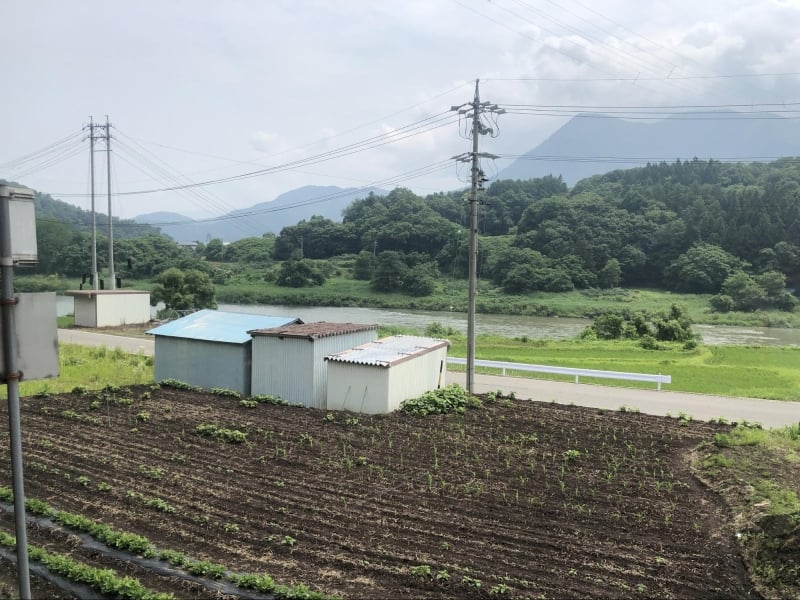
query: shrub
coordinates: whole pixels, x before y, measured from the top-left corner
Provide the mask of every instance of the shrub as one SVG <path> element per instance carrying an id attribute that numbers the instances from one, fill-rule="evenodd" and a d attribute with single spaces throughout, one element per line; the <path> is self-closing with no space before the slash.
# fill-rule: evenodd
<path id="1" fill-rule="evenodd" d="M 430 414 L 442 414 L 462 411 L 467 407 L 480 407 L 480 402 L 476 397 L 473 401 L 467 391 L 456 384 L 451 384 L 443 388 L 429 391 L 417 398 L 405 400 L 401 404 L 399 411 L 422 416 Z"/>

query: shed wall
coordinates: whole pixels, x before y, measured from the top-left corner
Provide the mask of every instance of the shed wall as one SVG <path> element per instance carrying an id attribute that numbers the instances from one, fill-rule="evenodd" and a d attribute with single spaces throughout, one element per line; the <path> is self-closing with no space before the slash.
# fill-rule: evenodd
<path id="1" fill-rule="evenodd" d="M 328 363 L 324 360 L 325 356 L 377 339 L 377 331 L 369 330 L 314 339 L 255 335 L 253 339 L 252 386 L 251 391 L 252 395 L 267 394 L 276 395 L 289 402 L 315 408 L 325 408 L 327 391 Z"/>
<path id="2" fill-rule="evenodd" d="M 330 361 L 328 365 L 327 400 L 327 410 L 343 410 L 371 414 L 379 414 L 389 412 L 388 405 L 389 383 L 389 369 L 381 367 L 335 362 Z"/>
<path id="3" fill-rule="evenodd" d="M 387 412 L 397 410 L 403 400 L 417 397 L 428 391 L 444 386 L 446 369 L 447 347 L 439 349 L 397 364 L 390 368 L 388 376 L 389 380 L 387 402 Z"/>
<path id="4" fill-rule="evenodd" d="M 166 379 L 175 379 L 196 386 L 208 389 L 223 388 L 236 391 L 243 395 L 250 395 L 250 343 L 234 344 L 160 336 L 156 336 L 155 345 L 155 381 Z"/>

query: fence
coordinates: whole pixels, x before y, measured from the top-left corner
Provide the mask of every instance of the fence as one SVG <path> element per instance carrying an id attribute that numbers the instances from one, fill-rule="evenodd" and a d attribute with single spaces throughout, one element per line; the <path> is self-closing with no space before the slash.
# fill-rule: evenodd
<path id="1" fill-rule="evenodd" d="M 504 377 L 507 370 L 554 374 L 574 376 L 577 384 L 581 376 L 599 378 L 651 382 L 656 383 L 659 392 L 662 388 L 662 384 L 671 384 L 671 375 L 634 373 L 586 369 L 518 363 L 484 360 L 474 360 L 475 366 L 492 368 L 501 370 Z M 466 365 L 466 359 L 460 358 L 448 357 L 447 362 L 454 365 Z"/>

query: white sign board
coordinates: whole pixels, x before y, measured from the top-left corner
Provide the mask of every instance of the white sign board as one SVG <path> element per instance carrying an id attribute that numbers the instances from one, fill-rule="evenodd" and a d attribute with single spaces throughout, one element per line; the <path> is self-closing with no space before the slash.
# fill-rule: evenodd
<path id="1" fill-rule="evenodd" d="M 34 198 L 34 194 L 31 190 L 4 186 L 0 186 L 0 201 L 9 203 L 9 211 L 11 227 L 11 249 L 14 265 L 25 266 L 35 265 L 38 261 Z"/>
<path id="2" fill-rule="evenodd" d="M 17 369 L 20 375 L 20 381 L 26 381 L 57 377 L 59 373 L 56 294 L 53 291 L 42 293 L 21 293 L 16 295 L 17 303 L 14 308 L 17 354 Z M 0 344 L 0 381 L 6 382 L 4 345 Z M 0 339 L 5 334 L 0 320 Z"/>

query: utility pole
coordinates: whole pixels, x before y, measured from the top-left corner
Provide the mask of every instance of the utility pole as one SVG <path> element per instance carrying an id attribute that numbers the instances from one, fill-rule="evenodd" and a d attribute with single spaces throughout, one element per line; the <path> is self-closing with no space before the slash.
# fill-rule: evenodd
<path id="1" fill-rule="evenodd" d="M 487 134 L 494 135 L 494 130 L 483 123 L 481 117 L 486 113 L 498 115 L 502 114 L 506 111 L 488 102 L 480 103 L 479 86 L 479 80 L 476 80 L 473 102 L 451 107 L 452 110 L 472 120 L 471 132 L 472 146 L 471 152 L 453 157 L 457 161 L 471 163 L 470 215 L 468 312 L 467 335 L 467 354 L 466 377 L 467 392 L 472 396 L 474 389 L 475 338 L 475 322 L 477 287 L 478 237 L 478 192 L 485 180 L 479 161 L 480 158 L 497 158 L 493 155 L 479 152 L 479 136 Z"/>
<path id="2" fill-rule="evenodd" d="M 111 126 L 106 115 L 106 125 L 94 124 L 91 115 L 89 125 L 85 127 L 89 129 L 90 153 L 90 186 L 92 221 L 92 285 L 94 290 L 99 290 L 99 278 L 97 262 L 97 234 L 95 188 L 95 140 L 105 140 L 107 156 L 107 184 L 108 206 L 108 223 L 109 285 L 112 290 L 116 288 L 116 279 L 114 269 L 111 188 L 111 154 L 110 143 L 111 137 L 110 130 Z M 96 133 L 100 129 L 105 133 Z"/>
<path id="3" fill-rule="evenodd" d="M 88 126 L 89 131 L 90 151 L 90 184 L 91 206 L 92 220 L 91 275 L 92 289 L 99 290 L 99 282 L 97 264 L 97 240 L 96 223 L 95 200 L 95 177 L 94 160 L 95 126 L 90 115 L 90 122 Z"/>
<path id="4" fill-rule="evenodd" d="M 112 207 L 111 184 L 111 141 L 110 124 L 108 120 L 108 115 L 106 115 L 105 134 L 107 154 L 107 190 L 108 212 L 108 234 L 109 232 L 108 245 L 109 275 L 108 274 L 110 289 L 116 290 L 116 280 L 114 264 L 113 229 L 112 222 Z"/>

